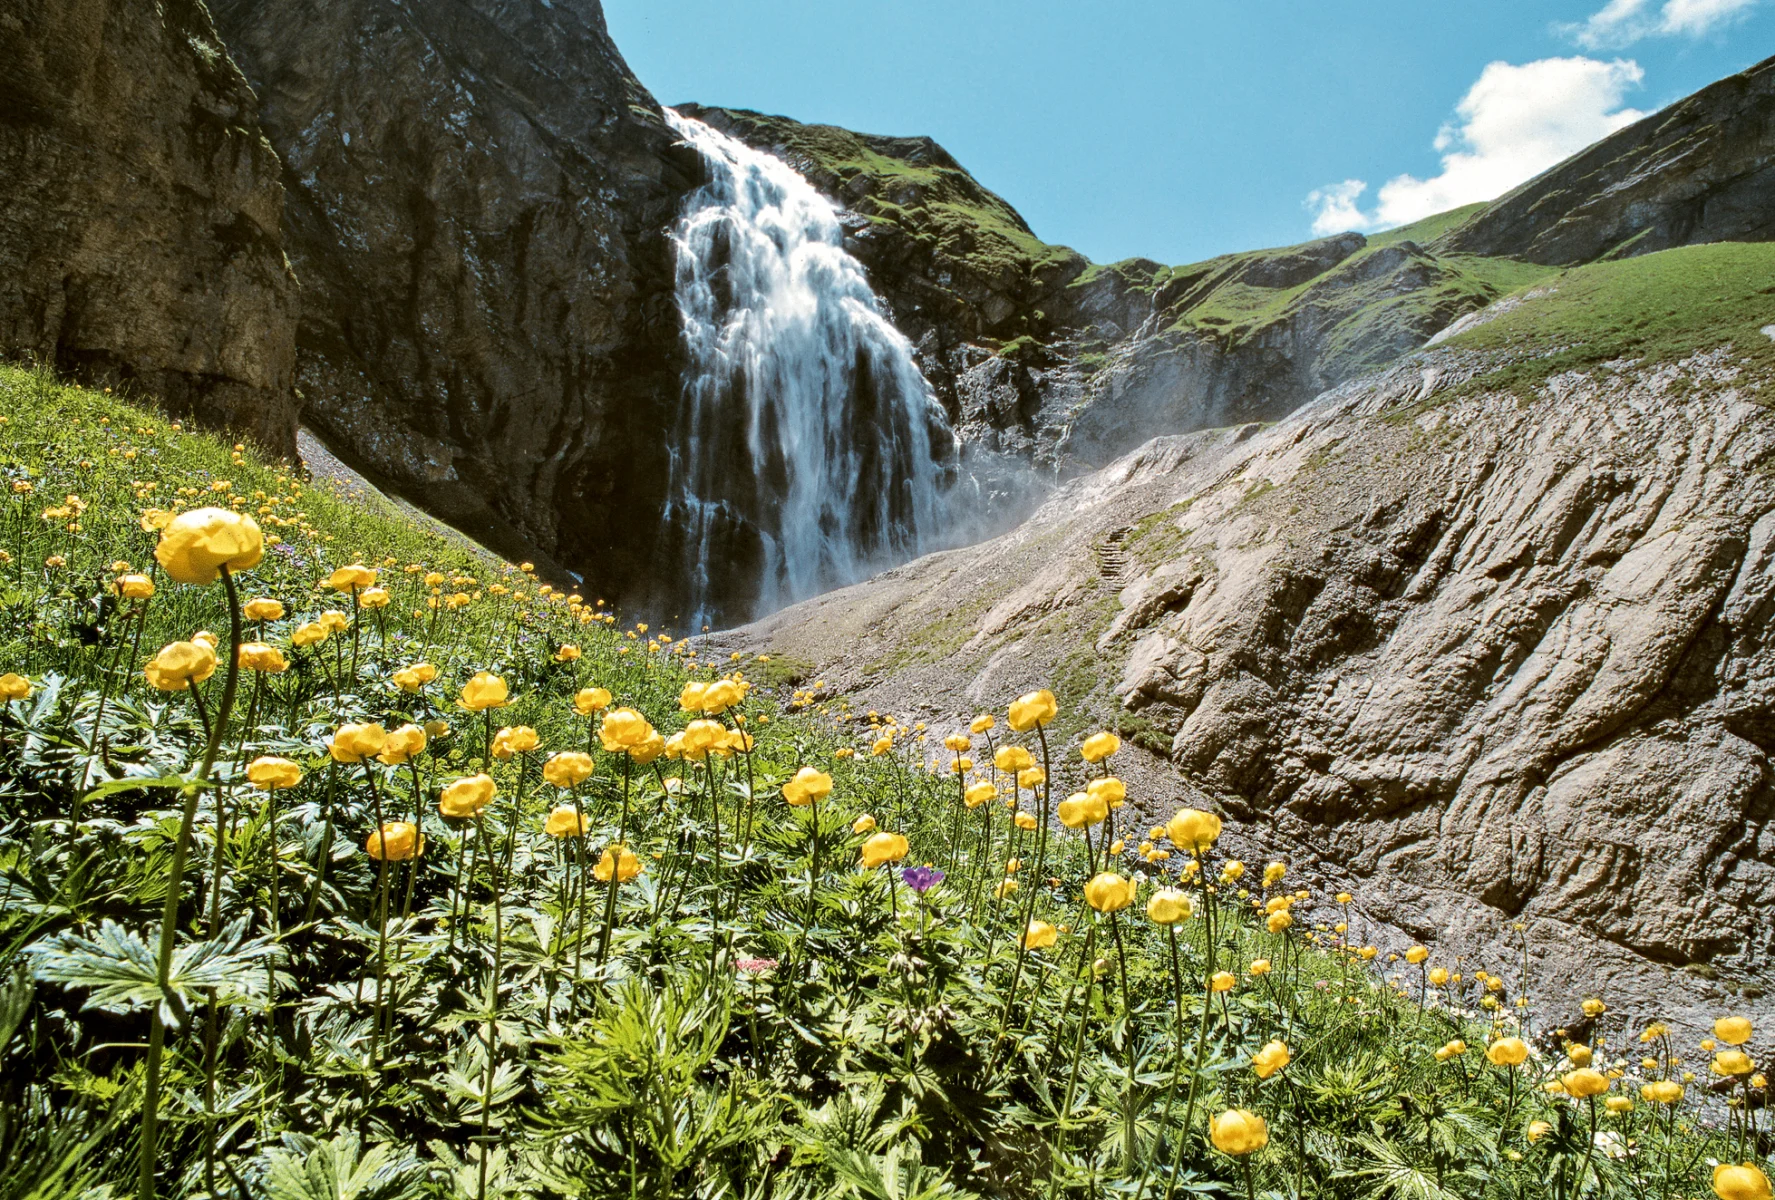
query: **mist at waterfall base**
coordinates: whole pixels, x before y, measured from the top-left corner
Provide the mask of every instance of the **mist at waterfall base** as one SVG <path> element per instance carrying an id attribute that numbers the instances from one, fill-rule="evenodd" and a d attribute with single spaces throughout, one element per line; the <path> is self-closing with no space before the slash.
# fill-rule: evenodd
<path id="1" fill-rule="evenodd" d="M 1013 464 L 966 455 L 916 362 L 913 347 L 888 319 L 859 262 L 845 250 L 839 210 L 784 162 L 667 108 L 667 121 L 704 160 L 708 179 L 688 197 L 672 235 L 676 260 L 676 299 L 683 326 L 686 371 L 669 443 L 670 469 L 662 529 L 663 560 L 680 566 L 690 629 L 736 624 L 865 577 L 919 555 L 989 535 L 1002 521 L 1003 501 L 1025 489 L 1026 471 Z"/>

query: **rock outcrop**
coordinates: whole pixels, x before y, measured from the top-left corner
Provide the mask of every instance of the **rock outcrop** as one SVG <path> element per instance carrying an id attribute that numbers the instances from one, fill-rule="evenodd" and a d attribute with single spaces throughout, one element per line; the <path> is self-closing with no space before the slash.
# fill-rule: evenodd
<path id="1" fill-rule="evenodd" d="M 1554 998 L 1601 986 L 1673 1009 L 1721 1003 L 1726 988 L 1754 1000 L 1775 980 L 1775 937 L 1763 916 L 1775 889 L 1775 363 L 1753 315 L 1731 341 L 1674 360 L 1623 359 L 1537 381 L 1512 369 L 1546 352 L 1530 340 L 1507 353 L 1455 339 L 1379 375 L 1327 392 L 1277 424 L 1159 438 L 1101 471 L 1068 483 L 1023 527 L 992 544 L 930 557 L 739 631 L 734 644 L 769 649 L 867 707 L 949 720 L 1043 684 L 1060 692 L 1069 737 L 1109 723 L 1153 757 L 1123 766 L 1150 816 L 1186 800 L 1222 806 L 1254 848 L 1285 854 L 1306 877 L 1358 887 L 1368 919 L 1496 970 L 1529 946 L 1537 996 Z M 1752 292 L 1775 258 L 1755 247 L 1672 251 L 1717 258 L 1670 265 L 1712 280 L 1730 255 L 1760 253 L 1738 273 Z M 1533 330 L 1537 308 L 1560 304 L 1556 287 L 1508 314 L 1512 328 Z"/>
<path id="2" fill-rule="evenodd" d="M 1775 240 L 1775 57 L 1727 78 L 1605 139 L 1503 197 L 1443 239 L 1450 252 L 1489 255 L 1506 254 L 1530 261 L 1562 266 L 1698 243 Z"/>
<path id="3" fill-rule="evenodd" d="M 443 0 L 416 6 L 381 0 L 300 0 L 287 4 L 219 0 L 216 23 L 263 100 L 261 120 L 284 163 L 289 250 L 306 287 L 295 365 L 306 419 L 351 465 L 510 557 L 591 575 L 608 599 L 635 603 L 656 573 L 648 558 L 667 475 L 665 434 L 678 387 L 678 317 L 672 302 L 673 259 L 666 233 L 701 166 L 681 147 L 610 41 L 597 0 Z"/>
<path id="4" fill-rule="evenodd" d="M 297 410 L 291 388 L 298 287 L 283 254 L 279 162 L 258 131 L 256 98 L 224 50 L 199 0 L 25 0 L 0 9 L 0 354 L 36 359 L 89 383 L 127 387 L 176 413 L 250 437 L 273 452 L 294 454 Z"/>

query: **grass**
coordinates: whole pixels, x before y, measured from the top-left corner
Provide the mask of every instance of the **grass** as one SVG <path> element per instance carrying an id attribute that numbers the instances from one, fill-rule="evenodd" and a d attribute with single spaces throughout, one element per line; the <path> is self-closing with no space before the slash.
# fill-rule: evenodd
<path id="1" fill-rule="evenodd" d="M 1760 330 L 1775 319 L 1775 244 L 1723 243 L 1668 250 L 1635 258 L 1593 264 L 1552 274 L 1536 286 L 1551 293 L 1525 300 L 1519 307 L 1443 343 L 1448 346 L 1507 355 L 1510 362 L 1468 386 L 1527 393 L 1553 375 L 1628 359 L 1645 366 L 1674 362 L 1730 345 L 1738 362 L 1756 377 L 1766 378 L 1775 364 L 1775 343 Z"/>
<path id="2" fill-rule="evenodd" d="M 848 204 L 872 221 L 893 225 L 936 257 L 1001 287 L 1029 281 L 1043 272 L 1075 270 L 1085 261 L 1071 249 L 1046 243 L 1034 234 L 1011 204 L 984 187 L 944 152 L 925 139 L 873 137 L 833 126 L 810 124 L 743 110 L 724 110 L 745 129 L 752 140 L 782 147 L 806 166 L 835 177 Z"/>
<path id="3" fill-rule="evenodd" d="M 1099 686 L 1086 649 L 1056 664 L 1057 710 L 1026 696 L 1010 706 L 1024 732 L 962 712 L 928 728 L 797 692 L 791 714 L 768 691 L 806 676 L 803 665 L 722 657 L 467 551 L 355 496 L 306 486 L 288 470 L 110 397 L 0 367 L 0 668 L 0 1135 L 6 1196 L 408 1200 L 423 1197 L 840 1197 L 864 1200 L 1012 1197 L 1618 1198 L 1699 1194 L 1708 1156 L 1746 1158 L 1758 1143 L 1745 1111 L 1697 1099 L 1614 1108 L 1547 1089 L 1602 1081 L 1615 1100 L 1709 1061 L 1640 1014 L 1602 1014 L 1568 1044 L 1563 1010 L 1530 993 L 1513 963 L 1466 977 L 1380 949 L 1359 902 L 1179 841 L 1210 822 L 1197 812 L 1144 831 L 1112 804 L 1111 758 L 1092 766 L 1072 701 Z M 236 578 L 245 595 L 281 600 L 286 612 L 246 624 L 289 668 L 249 673 L 229 707 L 230 609 L 223 586 L 178 584 L 156 569 L 142 510 L 205 505 L 254 515 L 273 544 Z M 217 673 L 185 690 L 157 691 L 141 669 L 165 642 L 199 663 L 198 629 L 221 630 Z M 352 758 L 353 740 L 424 721 L 427 738 L 407 762 Z M 1242 1109 L 1267 1122 L 1262 1149 L 1210 1136 L 1209 1119 Z M 332 572 L 357 560 L 378 572 L 388 606 L 333 587 Z M 1487 1065 L 1482 1044 L 1528 1033 L 1520 1067 Z M 506 707 L 466 709 L 480 672 L 505 681 Z M 245 763 L 288 762 L 293 787 L 261 791 Z M 482 810 L 449 808 L 456 798 L 485 774 L 495 792 Z M 118 575 L 150 574 L 152 597 L 121 599 Z M 658 750 L 623 750 L 623 728 L 658 732 Z M 438 675 L 403 688 L 395 673 L 423 659 Z M 1075 631 L 1085 640 L 1114 612 L 1108 597 Z M 378 832 L 411 856 L 371 857 Z M 298 631 L 335 624 L 312 646 Z"/>

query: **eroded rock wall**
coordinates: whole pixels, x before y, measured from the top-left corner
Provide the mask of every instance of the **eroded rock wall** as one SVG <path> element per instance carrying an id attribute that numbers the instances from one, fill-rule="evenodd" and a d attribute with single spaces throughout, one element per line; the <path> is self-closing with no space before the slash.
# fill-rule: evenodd
<path id="1" fill-rule="evenodd" d="M 179 414 L 250 437 L 272 452 L 294 454 L 296 422 L 292 383 L 298 286 L 284 256 L 281 221 L 283 199 L 278 160 L 258 130 L 256 101 L 197 0 L 5 0 L 0 13 L 0 354 L 36 359 L 90 383 L 125 386 Z"/>
<path id="2" fill-rule="evenodd" d="M 608 37 L 597 0 L 292 0 L 220 0 L 217 25 L 263 99 L 262 121 L 284 163 L 290 251 L 307 286 L 295 366 L 306 418 L 350 464 L 508 556 L 585 574 L 606 599 L 639 608 L 660 582 L 649 556 L 667 473 L 666 433 L 678 391 L 678 317 L 672 302 L 673 261 L 666 233 L 700 165 L 680 146 Z"/>

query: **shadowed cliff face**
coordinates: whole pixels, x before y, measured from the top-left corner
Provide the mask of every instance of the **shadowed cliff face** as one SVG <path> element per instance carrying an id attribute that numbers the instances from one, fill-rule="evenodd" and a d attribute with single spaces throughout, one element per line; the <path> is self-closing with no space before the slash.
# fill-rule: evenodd
<path id="1" fill-rule="evenodd" d="M 255 97 L 219 42 L 201 3 L 191 0 L 25 0 L 0 10 L 0 328 L 0 354 L 32 357 L 88 382 L 129 387 L 180 414 L 251 437 L 273 452 L 294 454 L 296 421 L 291 385 L 297 286 L 283 255 L 278 160 L 257 132 Z"/>
<path id="2" fill-rule="evenodd" d="M 607 599 L 642 608 L 673 596 L 651 573 L 652 540 L 668 474 L 665 435 L 679 384 L 679 321 L 672 302 L 673 263 L 666 231 L 699 169 L 611 45 L 596 0 L 436 0 L 409 6 L 377 0 L 306 0 L 278 5 L 226 0 L 215 6 L 219 28 L 263 99 L 262 123 L 284 162 L 290 251 L 306 287 L 295 369 L 306 418 L 351 464 L 506 555 L 581 574 Z"/>

